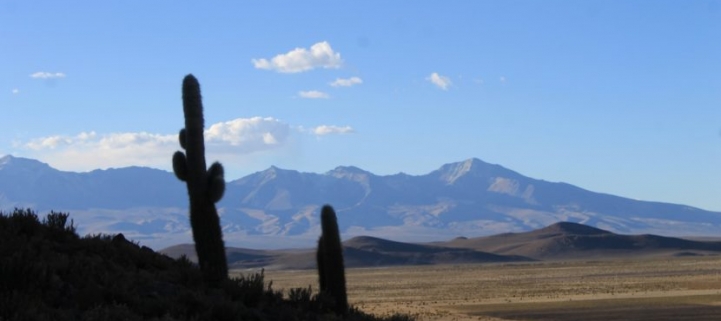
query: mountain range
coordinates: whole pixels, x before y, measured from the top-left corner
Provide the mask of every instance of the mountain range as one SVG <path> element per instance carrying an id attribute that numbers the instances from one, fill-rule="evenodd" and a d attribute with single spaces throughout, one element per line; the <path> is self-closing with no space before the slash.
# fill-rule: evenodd
<path id="1" fill-rule="evenodd" d="M 684 205 L 641 201 L 590 191 L 565 183 L 558 183 L 530 178 L 498 165 L 489 164 L 475 158 L 445 165 L 425 175 L 400 174 L 381 176 L 350 166 L 341 166 L 322 174 L 301 172 L 274 167 L 228 182 L 225 195 L 218 204 L 227 245 L 253 248 L 283 248 L 311 246 L 320 234 L 318 212 L 323 203 L 335 206 L 344 239 L 364 235 L 410 242 L 426 242 L 447 240 L 459 236 L 473 237 L 538 229 L 557 222 L 575 222 L 622 234 L 655 234 L 679 236 L 721 236 L 721 214 Z M 69 212 L 81 233 L 122 233 L 127 237 L 154 248 L 189 242 L 191 238 L 187 214 L 187 194 L 184 184 L 167 171 L 141 167 L 129 167 L 80 173 L 60 171 L 36 160 L 6 156 L 0 159 L 0 209 L 7 210 L 17 207 L 29 207 L 41 212 L 52 210 Z"/>

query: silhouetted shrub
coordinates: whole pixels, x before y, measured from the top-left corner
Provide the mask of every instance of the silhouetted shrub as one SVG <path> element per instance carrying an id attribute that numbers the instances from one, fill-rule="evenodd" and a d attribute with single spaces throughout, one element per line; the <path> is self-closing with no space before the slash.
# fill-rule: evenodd
<path id="1" fill-rule="evenodd" d="M 52 229 L 55 229 L 61 231 L 67 231 L 75 234 L 75 228 L 74 223 L 71 219 L 71 224 L 66 226 L 69 215 L 68 213 L 62 213 L 51 211 L 43 221 L 43 224 L 47 226 Z"/>
<path id="2" fill-rule="evenodd" d="M 230 296 L 231 300 L 243 302 L 247 307 L 257 307 L 259 303 L 263 298 L 266 291 L 264 277 L 264 272 L 262 269 L 260 272 L 247 275 L 242 275 L 232 278 L 225 283 L 225 290 Z M 270 284 L 268 287 L 268 291 L 272 291 Z"/>
<path id="3" fill-rule="evenodd" d="M 288 299 L 290 302 L 299 305 L 307 305 L 311 302 L 312 296 L 312 289 L 310 285 L 308 288 L 293 288 L 289 290 Z"/>

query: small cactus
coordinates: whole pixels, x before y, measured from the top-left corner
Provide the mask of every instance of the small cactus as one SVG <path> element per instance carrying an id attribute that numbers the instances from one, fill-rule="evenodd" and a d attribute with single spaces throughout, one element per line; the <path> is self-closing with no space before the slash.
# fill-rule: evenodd
<path id="1" fill-rule="evenodd" d="M 335 211 L 330 205 L 324 205 L 321 211 L 321 220 L 322 234 L 319 240 L 317 257 L 319 276 L 319 280 L 321 295 L 326 295 L 333 300 L 333 310 L 340 315 L 346 315 L 348 312 L 348 306 L 342 246 Z"/>
<path id="2" fill-rule="evenodd" d="M 210 169 L 206 170 L 204 138 L 204 125 L 202 101 L 199 83 L 193 75 L 188 75 L 184 78 L 182 90 L 185 121 L 185 128 L 181 129 L 179 135 L 179 142 L 185 153 L 177 150 L 174 154 L 172 160 L 174 172 L 177 178 L 186 183 L 190 201 L 190 221 L 200 268 L 206 281 L 212 285 L 219 285 L 227 276 L 227 262 L 219 217 L 215 205 L 222 197 L 225 189 L 224 172 L 222 165 L 216 162 L 211 165 Z"/>

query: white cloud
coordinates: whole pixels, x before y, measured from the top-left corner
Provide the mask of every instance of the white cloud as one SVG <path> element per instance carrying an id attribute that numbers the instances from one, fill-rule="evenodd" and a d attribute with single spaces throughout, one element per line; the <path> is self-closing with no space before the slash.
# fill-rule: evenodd
<path id="1" fill-rule="evenodd" d="M 451 87 L 452 83 L 452 82 L 449 77 L 439 75 L 438 73 L 434 72 L 429 76 L 426 79 L 438 87 L 443 90 L 447 90 L 450 85 Z"/>
<path id="2" fill-rule="evenodd" d="M 281 54 L 277 55 L 271 59 L 252 59 L 253 66 L 258 69 L 273 70 L 282 73 L 295 73 L 307 71 L 317 68 L 338 68 L 342 65 L 342 61 L 340 53 L 334 52 L 329 43 L 324 41 L 312 45 L 309 50 L 302 48 L 297 48 L 285 54 Z"/>
<path id="3" fill-rule="evenodd" d="M 73 136 L 57 135 L 33 139 L 20 145 L 30 153 L 28 156 L 43 160 L 55 167 L 67 170 L 83 171 L 101 168 L 132 166 L 145 166 L 169 169 L 173 152 L 180 149 L 177 134 L 160 134 L 140 132 L 100 134 L 90 131 Z M 238 159 L 253 153 L 277 149 L 285 145 L 289 139 L 291 127 L 277 119 L 269 117 L 254 117 L 252 118 L 242 118 L 214 124 L 205 130 L 205 134 L 207 157 L 209 161 L 220 159 L 227 161 Z"/>
<path id="4" fill-rule="evenodd" d="M 348 126 L 342 126 L 326 125 L 322 125 L 316 127 L 312 129 L 312 133 L 316 135 L 321 136 L 333 134 L 346 134 L 353 133 L 356 131 L 352 127 Z"/>
<path id="5" fill-rule="evenodd" d="M 21 91 L 19 89 L 15 88 L 13 90 L 12 88 L 12 92 L 13 94 L 17 94 Z"/>
<path id="6" fill-rule="evenodd" d="M 354 85 L 361 84 L 363 83 L 362 79 L 358 77 L 353 77 L 345 79 L 339 78 L 329 84 L 334 87 L 350 87 Z"/>
<path id="7" fill-rule="evenodd" d="M 301 91 L 298 93 L 300 97 L 304 98 L 313 99 L 328 99 L 329 95 L 326 93 L 318 91 L 312 90 L 314 91 Z"/>
<path id="8" fill-rule="evenodd" d="M 53 73 L 49 72 L 36 72 L 30 75 L 31 78 L 42 79 L 48 79 L 65 78 L 66 76 L 64 73 L 60 72 Z"/>
<path id="9" fill-rule="evenodd" d="M 254 117 L 252 118 L 240 118 L 230 121 L 213 124 L 205 132 L 205 138 L 209 149 L 219 149 L 244 153 L 250 153 L 265 150 L 272 149 L 286 142 L 290 134 L 290 126 L 277 119 L 270 117 Z"/>

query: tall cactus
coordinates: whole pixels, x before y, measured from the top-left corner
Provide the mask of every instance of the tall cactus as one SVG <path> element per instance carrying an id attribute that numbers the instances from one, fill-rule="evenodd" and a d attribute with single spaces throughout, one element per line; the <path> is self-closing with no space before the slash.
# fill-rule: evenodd
<path id="1" fill-rule="evenodd" d="M 348 306 L 342 247 L 336 214 L 333 208 L 329 205 L 323 205 L 321 212 L 321 220 L 322 234 L 319 240 L 318 246 L 317 259 L 319 275 L 320 293 L 326 295 L 333 300 L 334 310 L 337 314 L 346 315 L 348 311 Z"/>
<path id="2" fill-rule="evenodd" d="M 218 286 L 227 276 L 227 263 L 219 218 L 215 204 L 222 198 L 225 188 L 224 173 L 223 166 L 217 162 L 213 163 L 207 171 L 205 158 L 203 109 L 199 83 L 195 77 L 189 74 L 184 78 L 182 89 L 183 107 L 185 119 L 185 128 L 181 129 L 179 135 L 180 146 L 187 152 L 176 151 L 172 159 L 174 173 L 180 180 L 186 182 L 190 201 L 190 221 L 200 268 L 207 283 Z"/>
<path id="3" fill-rule="evenodd" d="M 318 273 L 319 275 L 319 286 L 320 292 L 325 293 L 328 291 L 326 282 L 325 269 L 324 256 L 325 254 L 323 244 L 324 246 L 324 240 L 322 234 L 319 238 L 316 256 Z"/>

